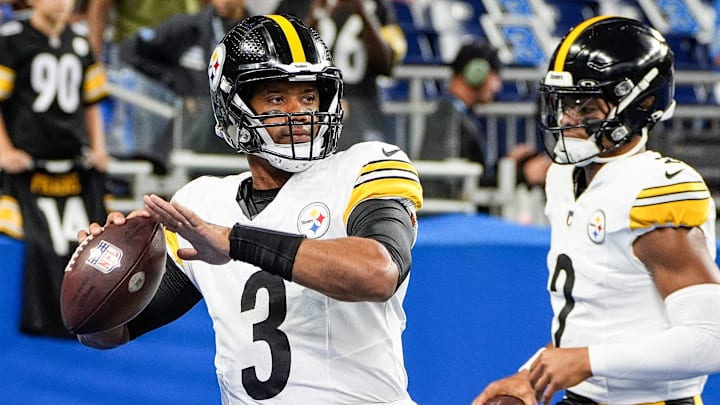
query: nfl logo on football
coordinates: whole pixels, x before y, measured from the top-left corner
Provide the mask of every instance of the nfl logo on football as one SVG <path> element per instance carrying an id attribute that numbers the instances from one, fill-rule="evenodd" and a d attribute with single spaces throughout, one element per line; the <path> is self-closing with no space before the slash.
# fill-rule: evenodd
<path id="1" fill-rule="evenodd" d="M 87 264 L 100 271 L 107 274 L 120 266 L 121 260 L 123 253 L 121 249 L 114 245 L 105 241 L 101 241 L 96 248 L 91 249 L 90 255 L 86 261 Z"/>

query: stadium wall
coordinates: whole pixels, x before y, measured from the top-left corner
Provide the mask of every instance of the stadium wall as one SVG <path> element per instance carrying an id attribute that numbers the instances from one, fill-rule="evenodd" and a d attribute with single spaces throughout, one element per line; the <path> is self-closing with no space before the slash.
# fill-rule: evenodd
<path id="1" fill-rule="evenodd" d="M 421 217 L 409 288 L 405 304 L 408 320 L 404 340 L 410 392 L 420 405 L 468 404 L 489 381 L 513 372 L 539 347 L 550 340 L 549 322 L 551 315 L 545 288 L 545 257 L 550 233 L 546 227 L 523 226 L 486 216 L 461 214 Z M 213 364 L 214 353 L 212 327 L 202 303 L 178 321 L 118 349 L 103 351 L 87 349 L 75 342 L 20 335 L 16 330 L 20 298 L 22 243 L 0 238 L 3 281 L 0 287 L 0 397 L 0 403 L 115 404 L 140 403 L 167 404 L 207 404 L 220 402 Z M 706 404 L 720 404 L 720 375 L 709 378 L 704 397 Z"/>

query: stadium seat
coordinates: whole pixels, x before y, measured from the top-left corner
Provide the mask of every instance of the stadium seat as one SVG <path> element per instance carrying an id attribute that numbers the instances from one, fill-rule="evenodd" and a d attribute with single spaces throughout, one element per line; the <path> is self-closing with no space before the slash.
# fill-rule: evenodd
<path id="1" fill-rule="evenodd" d="M 555 22 L 555 27 L 553 31 L 553 36 L 562 37 L 574 26 L 587 19 L 600 14 L 600 5 L 598 0 L 545 0 L 547 4 L 555 9 L 555 15 L 557 18 Z"/>
<path id="2" fill-rule="evenodd" d="M 442 60 L 436 52 L 436 46 L 438 35 L 433 29 L 428 29 L 416 28 L 403 29 L 407 43 L 407 53 L 402 62 L 406 64 L 433 64 L 442 63 Z"/>

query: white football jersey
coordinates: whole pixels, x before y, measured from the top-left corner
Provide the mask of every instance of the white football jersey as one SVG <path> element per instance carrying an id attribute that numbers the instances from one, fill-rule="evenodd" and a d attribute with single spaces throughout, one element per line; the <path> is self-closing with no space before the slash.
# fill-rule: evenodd
<path id="1" fill-rule="evenodd" d="M 605 343 L 639 341 L 670 327 L 664 302 L 655 287 L 649 272 L 633 253 L 633 243 L 637 237 L 658 227 L 700 227 L 705 234 L 708 249 L 715 258 L 715 205 L 701 176 L 687 164 L 650 151 L 605 164 L 597 173 L 585 191 L 576 200 L 573 190 L 573 165 L 552 165 L 547 175 L 546 188 L 546 214 L 552 227 L 551 245 L 547 260 L 549 272 L 548 285 L 553 312 L 552 337 L 556 347 L 581 347 Z M 701 393 L 706 377 L 699 377 L 677 381 L 638 381 L 593 377 L 569 390 L 602 403 L 643 403 L 693 396 Z"/>
<path id="2" fill-rule="evenodd" d="M 223 403 L 266 404 L 353 404 L 412 402 L 407 391 L 407 377 L 404 365 L 401 337 L 406 321 L 402 306 L 408 283 L 408 278 L 388 302 L 342 302 L 276 276 L 248 263 L 236 261 L 217 267 L 200 261 L 178 261 L 179 265 L 202 294 L 212 320 L 216 337 L 216 367 Z M 404 153 L 395 146 L 378 142 L 359 143 L 348 150 L 319 161 L 306 170 L 293 175 L 269 205 L 253 219 L 246 217 L 236 200 L 240 183 L 251 174 L 245 173 L 222 178 L 204 177 L 194 180 L 177 192 L 174 198 L 207 221 L 229 227 L 237 223 L 303 235 L 309 238 L 330 239 L 347 236 L 346 221 L 352 209 L 365 199 L 390 198 L 402 200 L 415 221 L 415 210 L 422 205 L 422 193 L 417 173 Z M 189 246 L 188 242 L 171 233 L 170 253 L 174 255 L 175 248 Z"/>

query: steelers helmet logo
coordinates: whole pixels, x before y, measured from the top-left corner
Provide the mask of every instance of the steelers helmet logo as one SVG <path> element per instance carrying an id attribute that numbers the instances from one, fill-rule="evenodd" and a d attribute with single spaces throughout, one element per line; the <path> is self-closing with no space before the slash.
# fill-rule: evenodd
<path id="1" fill-rule="evenodd" d="M 315 202 L 308 205 L 300 212 L 297 223 L 298 231 L 302 234 L 311 239 L 316 239 L 321 237 L 328 231 L 330 224 L 330 217 L 329 208 L 324 204 L 320 202 Z"/>
<path id="2" fill-rule="evenodd" d="M 217 90 L 218 86 L 222 73 L 224 63 L 225 59 L 225 44 L 219 44 L 215 49 L 212 54 L 208 68 L 208 73 L 210 84 L 212 90 Z"/>
<path id="3" fill-rule="evenodd" d="M 587 227 L 587 232 L 589 237 L 592 242 L 599 244 L 603 243 L 605 238 L 606 232 L 606 220 L 604 212 L 601 210 L 597 210 L 593 212 L 589 219 Z"/>

